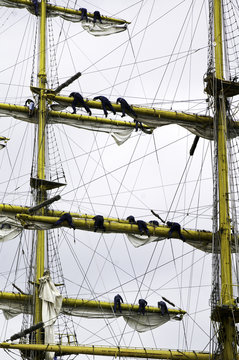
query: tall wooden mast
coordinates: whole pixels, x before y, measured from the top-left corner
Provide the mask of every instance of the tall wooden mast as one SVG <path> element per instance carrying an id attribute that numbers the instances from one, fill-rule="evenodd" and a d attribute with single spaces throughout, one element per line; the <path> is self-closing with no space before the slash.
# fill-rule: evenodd
<path id="1" fill-rule="evenodd" d="M 225 104 L 226 100 L 222 90 L 219 92 L 216 91 L 215 100 L 216 113 L 215 118 L 215 125 L 218 130 L 217 134 L 218 164 L 218 179 L 219 201 L 219 233 L 221 256 L 221 289 L 220 310 L 224 307 L 233 308 L 232 272 L 231 267 L 231 232 L 229 208 L 228 174 L 227 153 L 227 127 L 226 108 Z M 222 0 L 214 0 L 214 32 L 215 54 L 215 74 L 217 79 L 222 81 L 223 77 L 222 22 Z M 223 343 L 223 359 L 231 360 L 236 358 L 235 329 L 232 316 L 229 311 L 226 316 L 221 314 L 222 335 L 220 339 Z"/>
<path id="2" fill-rule="evenodd" d="M 40 90 L 39 98 L 38 127 L 38 143 L 37 166 L 37 178 L 40 179 L 37 188 L 37 197 L 36 202 L 40 203 L 46 200 L 46 191 L 44 187 L 44 183 L 40 180 L 45 180 L 45 137 L 46 115 L 46 101 L 44 95 L 46 84 L 46 58 L 45 54 L 46 48 L 46 1 L 42 0 L 41 3 L 40 31 L 39 64 L 38 82 Z M 45 237 L 43 230 L 38 230 L 37 233 L 36 256 L 36 275 L 35 282 L 39 283 L 39 278 L 43 276 L 44 270 L 44 261 L 45 253 L 44 249 Z M 42 320 L 41 302 L 39 298 L 39 290 L 37 286 L 35 288 L 35 301 L 34 320 L 34 324 L 41 322 Z M 36 331 L 36 343 L 41 344 L 41 330 Z M 40 354 L 38 353 L 35 358 L 37 359 L 41 358 Z M 41 210 L 41 215 L 44 215 L 44 207 Z"/>

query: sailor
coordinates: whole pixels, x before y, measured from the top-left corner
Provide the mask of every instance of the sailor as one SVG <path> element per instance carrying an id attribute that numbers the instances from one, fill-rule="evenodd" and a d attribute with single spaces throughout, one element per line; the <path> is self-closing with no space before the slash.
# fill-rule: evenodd
<path id="1" fill-rule="evenodd" d="M 85 8 L 79 8 L 79 11 L 81 11 L 81 16 L 80 21 L 85 20 L 87 22 L 88 22 L 87 11 L 87 9 Z"/>
<path id="2" fill-rule="evenodd" d="M 94 11 L 93 23 L 96 23 L 97 19 L 102 25 L 102 21 L 101 16 L 99 11 Z"/>
<path id="3" fill-rule="evenodd" d="M 121 105 L 121 109 L 122 113 L 121 117 L 124 117 L 126 114 L 127 113 L 132 115 L 135 119 L 137 118 L 137 114 L 135 112 L 124 98 L 119 97 L 116 102 L 117 104 L 120 103 Z"/>
<path id="4" fill-rule="evenodd" d="M 96 215 L 96 216 L 92 218 L 95 220 L 94 227 L 94 232 L 96 232 L 98 228 L 99 229 L 104 231 L 106 230 L 104 224 L 104 217 L 101 215 Z"/>
<path id="5" fill-rule="evenodd" d="M 32 0 L 34 6 L 35 14 L 37 17 L 39 14 L 39 8 L 38 1 L 36 0 Z"/>
<path id="6" fill-rule="evenodd" d="M 168 233 L 168 238 L 170 238 L 173 232 L 177 232 L 181 240 L 185 241 L 185 239 L 181 232 L 181 225 L 179 223 L 175 222 L 165 221 L 156 213 L 152 210 L 151 211 L 153 214 L 154 215 L 160 219 L 165 225 L 166 222 L 166 224 L 170 229 Z"/>
<path id="7" fill-rule="evenodd" d="M 145 223 L 143 220 L 139 220 L 135 223 L 137 223 L 138 227 L 139 230 L 141 235 L 145 234 L 144 233 L 150 237 L 149 229 L 147 227 L 146 221 Z"/>
<path id="8" fill-rule="evenodd" d="M 72 114 L 76 114 L 76 106 L 79 105 L 85 108 L 85 109 L 89 114 L 90 117 L 91 115 L 92 114 L 90 109 L 86 103 L 85 102 L 81 94 L 77 92 L 72 92 L 69 96 L 69 97 L 73 97 L 74 99 L 72 103 L 72 107 L 73 111 Z"/>
<path id="9" fill-rule="evenodd" d="M 136 224 L 136 222 L 134 216 L 131 215 L 127 217 L 126 220 L 128 220 L 130 224 Z"/>
<path id="10" fill-rule="evenodd" d="M 28 113 L 29 117 L 32 117 L 34 112 L 35 105 L 33 100 L 31 99 L 27 99 L 25 103 L 25 106 L 29 107 L 28 108 Z"/>
<path id="11" fill-rule="evenodd" d="M 150 222 L 149 220 L 149 224 L 150 224 L 155 227 L 159 226 L 159 222 L 155 220 L 151 220 Z"/>
<path id="12" fill-rule="evenodd" d="M 159 303 L 158 301 L 158 308 L 162 310 L 161 311 L 162 315 L 166 315 L 165 314 L 169 315 L 168 309 L 166 303 L 164 301 L 160 301 Z"/>
<path id="13" fill-rule="evenodd" d="M 138 313 L 141 313 L 143 316 L 145 313 L 145 308 L 147 305 L 147 301 L 143 299 L 139 299 L 139 306 Z"/>
<path id="14" fill-rule="evenodd" d="M 137 132 L 139 128 L 143 131 L 143 127 L 142 122 L 141 122 L 136 119 L 134 119 L 135 125 L 135 131 Z"/>
<path id="15" fill-rule="evenodd" d="M 122 313 L 121 305 L 121 301 L 123 304 L 123 300 L 122 298 L 118 293 L 114 298 L 114 313 L 116 313 L 117 306 L 118 308 L 120 313 Z"/>
<path id="16" fill-rule="evenodd" d="M 59 225 L 65 221 L 67 222 L 70 227 L 71 229 L 72 227 L 75 231 L 75 225 L 73 224 L 72 215 L 71 217 L 70 213 L 64 213 L 55 223 L 54 225 L 53 223 L 53 227 L 55 227 Z"/>
<path id="17" fill-rule="evenodd" d="M 96 96 L 98 97 L 94 97 L 93 100 L 100 100 L 102 104 L 103 112 L 104 110 L 105 117 L 107 117 L 108 113 L 106 109 L 107 108 L 114 113 L 115 116 L 116 114 L 116 112 L 111 103 L 106 97 L 102 96 Z"/>
<path id="18" fill-rule="evenodd" d="M 181 225 L 179 223 L 175 222 L 172 222 L 168 221 L 167 220 L 166 225 L 171 228 L 170 229 L 168 233 L 168 238 L 170 238 L 173 232 L 177 232 L 181 240 L 185 241 L 185 239 L 181 232 Z"/>

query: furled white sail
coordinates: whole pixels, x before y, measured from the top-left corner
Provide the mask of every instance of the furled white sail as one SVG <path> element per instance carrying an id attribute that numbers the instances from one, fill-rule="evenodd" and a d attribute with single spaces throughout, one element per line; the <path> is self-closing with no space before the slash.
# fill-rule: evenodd
<path id="1" fill-rule="evenodd" d="M 99 308 L 76 307 L 60 306 L 62 298 L 58 296 L 52 288 L 52 283 L 50 284 L 46 282 L 43 286 L 44 288 L 42 292 L 44 300 L 43 303 L 43 320 L 45 324 L 45 343 L 54 344 L 54 334 L 53 330 L 54 326 L 54 322 L 60 311 L 62 314 L 90 319 L 108 319 L 118 317 L 122 317 L 129 326 L 138 332 L 145 332 L 158 327 L 171 320 L 181 320 L 181 314 L 171 313 L 163 315 L 159 312 L 155 313 L 147 312 L 147 307 L 145 315 L 139 314 L 134 311 L 125 310 L 121 313 L 118 312 L 114 313 L 113 309 L 102 309 L 99 302 Z M 12 301 L 1 299 L 0 302 L 0 308 L 3 312 L 6 319 L 10 319 L 20 314 L 25 313 L 31 314 L 31 304 L 25 304 L 19 301 Z"/>
<path id="2" fill-rule="evenodd" d="M 0 239 L 1 243 L 3 241 L 11 240 L 20 234 L 23 228 L 19 221 L 16 220 L 8 216 L 0 216 Z"/>
<path id="3" fill-rule="evenodd" d="M 123 313 L 116 312 L 114 314 L 113 309 L 111 310 L 92 309 L 80 307 L 81 308 L 75 308 L 63 307 L 62 312 L 67 315 L 82 317 L 90 319 L 105 318 L 109 319 L 110 318 L 120 317 L 122 316 L 126 323 L 132 328 L 138 332 L 145 332 L 153 329 L 158 327 L 171 320 L 176 319 L 180 319 L 179 315 L 171 314 L 167 314 L 163 315 L 160 313 L 150 313 L 146 311 L 145 315 L 139 314 L 135 312 L 129 311 L 123 311 Z"/>
<path id="4" fill-rule="evenodd" d="M 54 324 L 60 312 L 62 303 L 62 297 L 57 289 L 51 279 L 48 271 L 46 271 L 44 276 L 39 279 L 40 283 L 39 292 L 39 296 L 42 300 L 42 320 L 44 323 L 45 335 L 44 340 L 45 338 L 45 344 L 55 344 L 54 329 Z M 53 360 L 54 356 L 54 352 L 46 352 L 46 360 Z"/>
<path id="5" fill-rule="evenodd" d="M 70 12 L 63 8 L 57 7 L 51 5 L 47 7 L 47 17 L 60 17 L 65 20 L 73 22 L 80 22 L 83 29 L 89 33 L 95 36 L 105 36 L 121 32 L 127 30 L 127 23 L 118 23 L 106 18 L 102 19 L 102 24 L 98 22 L 94 23 L 92 17 L 88 17 L 88 21 L 81 20 L 81 12 Z M 8 7 L 13 8 L 18 8 L 27 9 L 31 14 L 35 15 L 35 11 L 33 5 L 30 1 L 28 6 L 26 3 L 15 2 L 7 0 L 0 0 L 0 6 Z M 39 11 L 40 13 L 40 6 Z"/>
<path id="6" fill-rule="evenodd" d="M 77 118 L 67 118 L 63 116 L 64 114 L 57 116 L 53 112 L 49 112 L 48 117 L 48 121 L 52 124 L 62 124 L 71 126 L 82 129 L 108 133 L 112 136 L 118 145 L 122 144 L 127 140 L 128 140 L 135 128 L 130 128 L 127 126 L 121 125 L 117 125 L 110 123 L 95 122 L 86 119 L 87 117 L 79 115 Z M 36 117 L 29 117 L 27 112 L 21 112 L 8 109 L 0 109 L 0 117 L 10 116 L 15 118 L 19 120 L 31 123 L 36 123 Z"/>

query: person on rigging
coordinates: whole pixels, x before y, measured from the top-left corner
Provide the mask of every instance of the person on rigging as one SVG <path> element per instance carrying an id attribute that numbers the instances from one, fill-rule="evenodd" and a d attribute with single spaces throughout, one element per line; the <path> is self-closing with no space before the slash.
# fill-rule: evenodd
<path id="1" fill-rule="evenodd" d="M 31 99 L 27 99 L 24 106 L 27 106 L 28 108 L 28 113 L 29 117 L 32 117 L 34 113 L 35 105 L 33 100 Z"/>
<path id="2" fill-rule="evenodd" d="M 85 8 L 79 8 L 79 11 L 81 11 L 81 16 L 80 21 L 85 20 L 87 22 L 88 22 L 87 9 Z"/>
<path id="3" fill-rule="evenodd" d="M 150 222 L 149 220 L 149 224 L 150 224 L 155 227 L 159 226 L 159 222 L 155 220 L 151 220 Z"/>
<path id="4" fill-rule="evenodd" d="M 122 113 L 121 117 L 127 116 L 126 115 L 126 113 L 131 114 L 134 118 L 135 120 L 138 117 L 136 113 L 135 112 L 124 98 L 119 97 L 119 99 L 118 97 L 116 101 L 117 105 L 119 102 L 121 105 L 121 109 Z"/>
<path id="5" fill-rule="evenodd" d="M 149 237 L 150 237 L 150 233 L 148 227 L 147 229 L 147 224 L 146 222 L 142 220 L 138 220 L 136 223 L 137 223 L 140 234 L 143 235 L 144 233 Z"/>
<path id="6" fill-rule="evenodd" d="M 74 99 L 72 103 L 72 107 L 73 111 L 72 114 L 76 114 L 76 106 L 80 105 L 80 106 L 85 108 L 85 110 L 89 113 L 89 117 L 92 114 L 90 109 L 86 103 L 85 102 L 81 94 L 77 92 L 72 92 L 69 96 L 69 97 L 73 97 Z"/>
<path id="7" fill-rule="evenodd" d="M 95 220 L 94 227 L 94 232 L 96 232 L 98 228 L 99 229 L 104 231 L 106 230 L 104 224 L 104 217 L 101 215 L 95 215 L 97 216 L 93 217 L 93 220 Z"/>
<path id="8" fill-rule="evenodd" d="M 127 217 L 126 220 L 128 220 L 130 224 L 136 224 L 136 222 L 134 216 L 131 215 Z"/>
<path id="9" fill-rule="evenodd" d="M 185 239 L 181 232 L 181 225 L 179 223 L 175 222 L 173 222 L 167 221 L 166 224 L 170 229 L 168 233 L 168 238 L 170 238 L 173 232 L 177 232 L 181 240 L 183 240 L 184 243 L 185 241 Z"/>
<path id="10" fill-rule="evenodd" d="M 168 309 L 166 303 L 164 301 L 160 301 L 159 303 L 158 301 L 158 308 L 162 310 L 161 311 L 162 315 L 169 315 Z"/>
<path id="11" fill-rule="evenodd" d="M 75 230 L 76 229 L 72 219 L 72 215 L 71 217 L 70 213 L 64 213 L 55 223 L 54 225 L 53 223 L 53 227 L 56 227 L 65 221 L 67 222 L 69 226 Z"/>
<path id="12" fill-rule="evenodd" d="M 116 112 L 111 103 L 105 96 L 98 96 L 93 98 L 94 102 L 96 100 L 100 100 L 102 104 L 102 106 L 104 113 L 104 114 L 106 118 L 108 114 L 107 109 L 107 108 L 114 113 L 115 116 L 116 114 Z"/>
<path id="13" fill-rule="evenodd" d="M 139 306 L 138 313 L 142 314 L 143 316 L 145 313 L 145 308 L 147 305 L 147 301 L 143 299 L 139 299 Z"/>
<path id="14" fill-rule="evenodd" d="M 32 0 L 34 7 L 36 17 L 37 16 L 39 15 L 39 5 L 37 0 Z"/>
<path id="15" fill-rule="evenodd" d="M 152 210 L 151 211 L 152 213 L 161 220 L 165 225 L 166 222 L 166 224 L 170 229 L 167 237 L 170 238 L 173 232 L 177 232 L 181 240 L 183 240 L 184 243 L 185 241 L 185 239 L 181 232 L 181 225 L 179 223 L 175 222 L 165 221 L 157 214 Z"/>
<path id="16" fill-rule="evenodd" d="M 95 24 L 97 20 L 102 24 L 102 21 L 101 16 L 99 11 L 94 11 L 93 23 Z"/>
<path id="17" fill-rule="evenodd" d="M 121 305 L 121 301 L 123 304 L 123 300 L 122 298 L 118 293 L 114 298 L 114 313 L 116 313 L 117 306 L 118 308 L 120 313 L 122 313 Z"/>

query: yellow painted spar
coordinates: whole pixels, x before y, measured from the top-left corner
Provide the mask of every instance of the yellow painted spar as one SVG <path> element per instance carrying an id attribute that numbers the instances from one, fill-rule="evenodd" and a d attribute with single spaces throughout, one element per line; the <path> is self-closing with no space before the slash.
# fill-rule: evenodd
<path id="1" fill-rule="evenodd" d="M 158 118 L 162 117 L 171 120 L 182 120 L 189 123 L 199 123 L 205 126 L 213 126 L 213 118 L 209 116 L 206 116 L 194 114 L 189 114 L 181 112 L 171 111 L 160 110 L 153 108 L 147 108 L 132 106 L 132 108 L 136 113 L 138 115 L 150 117 L 154 118 Z M 57 96 L 54 94 L 47 94 L 46 97 L 52 101 L 54 101 L 71 105 L 72 101 L 72 97 Z M 102 109 L 102 106 L 100 101 L 87 100 L 86 101 L 88 106 L 91 108 Z M 116 112 L 121 112 L 121 106 L 115 103 L 111 103 Z"/>
<path id="2" fill-rule="evenodd" d="M 104 218 L 104 225 L 106 229 L 106 232 L 112 232 L 134 234 L 139 234 L 138 226 L 127 222 L 120 222 L 110 221 Z M 191 240 L 189 239 L 197 240 L 203 242 L 212 243 L 212 233 L 205 231 L 182 230 L 182 233 L 186 240 Z M 54 224 L 57 220 L 55 217 L 45 216 L 39 216 L 37 215 L 33 216 L 26 214 L 17 214 L 15 217 L 24 223 L 31 222 L 38 222 L 50 224 Z M 94 220 L 88 218 L 78 219 L 74 219 L 74 225 L 78 228 L 83 230 L 87 230 L 94 231 Z M 155 227 L 148 225 L 150 235 L 154 236 L 163 237 L 167 237 L 169 230 L 168 226 L 161 226 Z M 179 238 L 179 235 L 177 233 L 173 233 L 171 238 Z M 69 227 L 66 221 L 63 226 Z"/>
<path id="3" fill-rule="evenodd" d="M 56 11 L 64 14 L 79 15 L 80 18 L 81 12 L 82 11 L 62 7 L 49 4 L 47 4 L 46 9 L 51 11 L 52 12 Z M 129 24 L 131 23 L 124 20 L 114 18 L 102 15 L 101 14 L 101 19 L 115 23 L 122 24 Z M 8 0 L 8 2 L 14 4 L 25 5 L 29 7 L 33 7 L 33 2 L 30 0 Z M 93 18 L 94 16 L 94 14 L 88 12 L 87 15 L 88 17 Z"/>
<path id="4" fill-rule="evenodd" d="M 62 306 L 66 308 L 79 308 L 83 307 L 85 309 L 99 309 L 113 310 L 114 303 L 102 301 L 89 300 L 81 299 L 67 298 L 63 298 Z M 32 295 L 20 294 L 10 293 L 4 292 L 0 292 L 0 300 L 5 300 L 7 301 L 25 304 L 30 302 L 32 302 Z M 124 303 L 121 306 L 122 310 L 129 311 L 138 312 L 139 306 L 140 305 L 136 305 Z M 179 309 L 174 309 L 168 308 L 169 314 L 174 315 L 185 315 L 186 311 Z M 147 305 L 146 310 L 149 313 L 161 313 L 161 311 L 158 307 L 148 306 Z"/>
<path id="5" fill-rule="evenodd" d="M 15 344 L 5 343 L 0 343 L 0 348 L 11 349 L 18 349 L 22 351 L 27 350 L 37 351 L 42 352 L 48 351 L 57 353 L 62 354 L 83 354 L 104 356 L 119 357 L 125 357 L 148 358 L 156 359 L 187 360 L 216 360 L 216 356 L 214 357 L 208 353 L 183 351 L 177 350 L 154 350 L 145 348 L 143 349 L 132 348 L 114 347 L 85 346 L 74 346 L 52 345 Z"/>

